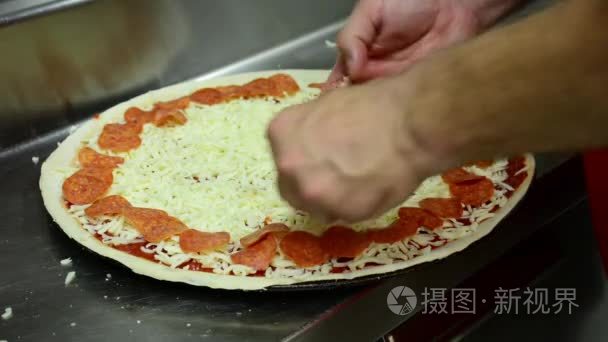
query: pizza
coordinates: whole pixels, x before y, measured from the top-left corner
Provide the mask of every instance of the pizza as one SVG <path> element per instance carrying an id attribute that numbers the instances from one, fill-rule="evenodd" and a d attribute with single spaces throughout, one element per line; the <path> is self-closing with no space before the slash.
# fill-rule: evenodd
<path id="1" fill-rule="evenodd" d="M 445 257 L 461 250 L 490 232 L 525 194 L 534 173 L 534 158 L 529 154 L 504 159 L 475 161 L 427 179 L 401 204 L 377 218 L 355 224 L 320 224 L 304 212 L 292 208 L 279 196 L 276 171 L 265 132 L 272 117 L 286 107 L 312 100 L 321 95 L 318 84 L 327 78 L 328 71 L 286 70 L 236 75 L 205 81 L 191 81 L 147 93 L 111 108 L 83 124 L 60 144 L 42 165 L 40 187 L 45 206 L 58 226 L 70 237 L 94 252 L 122 263 L 137 273 L 159 279 L 215 288 L 252 290 L 295 283 L 347 279 L 391 272 Z"/>

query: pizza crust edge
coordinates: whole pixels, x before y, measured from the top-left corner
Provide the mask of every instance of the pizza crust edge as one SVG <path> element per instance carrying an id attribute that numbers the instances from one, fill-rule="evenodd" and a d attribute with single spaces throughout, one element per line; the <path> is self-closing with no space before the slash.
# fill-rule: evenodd
<path id="1" fill-rule="evenodd" d="M 182 96 L 202 87 L 207 87 L 231 84 L 242 84 L 259 77 L 264 77 L 281 72 L 291 74 L 302 87 L 310 83 L 324 81 L 330 71 L 324 70 L 274 70 L 233 75 L 209 80 L 189 81 L 146 93 L 108 109 L 96 119 L 88 120 L 62 142 L 43 164 L 41 169 L 40 186 L 44 204 L 53 219 L 68 236 L 94 252 L 119 262 L 128 267 L 136 273 L 162 280 L 187 283 L 192 285 L 226 289 L 257 290 L 274 285 L 287 285 L 295 283 L 329 280 L 351 279 L 369 275 L 388 273 L 426 262 L 442 259 L 454 253 L 461 251 L 486 235 L 513 209 L 526 193 L 534 174 L 535 164 L 532 155 L 526 154 L 527 177 L 509 199 L 506 205 L 498 210 L 494 216 L 480 223 L 476 231 L 469 235 L 432 250 L 430 253 L 418 256 L 412 259 L 387 265 L 375 266 L 347 273 L 338 273 L 300 278 L 282 278 L 248 277 L 175 269 L 134 256 L 103 244 L 87 231 L 71 216 L 63 205 L 62 184 L 65 176 L 54 170 L 70 164 L 76 157 L 80 145 L 80 141 L 90 136 L 98 134 L 106 123 L 122 119 L 123 112 L 131 106 L 150 107 L 154 102 L 170 100 Z"/>

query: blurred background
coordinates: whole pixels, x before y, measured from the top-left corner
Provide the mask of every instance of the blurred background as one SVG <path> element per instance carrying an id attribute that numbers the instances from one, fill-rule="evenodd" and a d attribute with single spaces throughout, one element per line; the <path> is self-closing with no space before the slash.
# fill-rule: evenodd
<path id="1" fill-rule="evenodd" d="M 90 115 L 110 105 L 147 90 L 193 78 L 343 20 L 351 10 L 355 0 L 324 1 L 320 0 L 305 1 L 289 0 L 283 1 L 263 0 L 251 1 L 229 0 L 219 1 L 173 0 L 107 0 L 101 1 L 79 0 L 50 1 L 36 0 L 1 0 L 0 5 L 0 50 L 2 54 L 0 66 L 0 149 L 5 148 Z M 334 52 L 325 48 L 321 39 L 318 49 L 308 50 L 307 55 L 293 56 L 283 65 L 267 65 L 271 67 L 330 68 Z M 328 33 L 327 38 L 335 35 L 336 27 Z"/>

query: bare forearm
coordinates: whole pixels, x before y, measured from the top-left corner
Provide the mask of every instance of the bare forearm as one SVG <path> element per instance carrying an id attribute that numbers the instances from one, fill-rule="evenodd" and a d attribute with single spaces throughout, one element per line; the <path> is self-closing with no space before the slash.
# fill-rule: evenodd
<path id="1" fill-rule="evenodd" d="M 577 149 L 608 145 L 608 97 L 605 92 L 608 78 L 608 4 L 600 0 L 579 0 L 562 4 L 516 24 L 489 33 L 451 50 L 447 50 L 422 64 L 410 74 L 400 76 L 403 82 L 412 77 L 416 80 L 414 103 L 409 105 L 411 126 L 422 145 L 447 158 L 451 164 L 481 158 L 530 151 L 534 152 Z"/>

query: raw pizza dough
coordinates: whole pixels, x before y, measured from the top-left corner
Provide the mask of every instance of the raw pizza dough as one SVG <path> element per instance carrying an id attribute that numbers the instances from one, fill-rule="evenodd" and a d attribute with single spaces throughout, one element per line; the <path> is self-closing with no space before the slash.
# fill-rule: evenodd
<path id="1" fill-rule="evenodd" d="M 98 134 L 106 123 L 120 122 L 126 109 L 132 107 L 148 108 L 157 101 L 168 101 L 191 93 L 201 88 L 235 84 L 239 85 L 260 77 L 266 77 L 279 73 L 286 73 L 292 76 L 303 90 L 309 83 L 322 82 L 327 78 L 328 70 L 282 70 L 250 73 L 223 77 L 212 80 L 186 82 L 147 93 L 115 106 L 102 113 L 99 118 L 87 121 L 65 140 L 59 146 L 42 165 L 40 187 L 45 206 L 57 224 L 67 235 L 92 251 L 115 260 L 131 268 L 134 272 L 162 280 L 173 281 L 214 288 L 251 290 L 264 288 L 275 285 L 285 285 L 302 282 L 348 279 L 370 275 L 387 273 L 413 266 L 425 262 L 441 259 L 462 250 L 475 241 L 488 234 L 513 208 L 525 194 L 530 184 L 534 171 L 534 158 L 530 155 L 525 156 L 527 177 L 503 206 L 491 217 L 478 224 L 476 228 L 469 234 L 436 248 L 425 254 L 416 256 L 410 259 L 389 264 L 369 267 L 345 273 L 316 274 L 299 277 L 281 277 L 271 278 L 263 276 L 243 276 L 227 274 L 220 274 L 174 268 L 129 254 L 103 244 L 81 225 L 70 213 L 64 204 L 62 192 L 62 184 L 66 177 L 65 170 L 74 161 L 81 146 L 81 141 Z"/>

